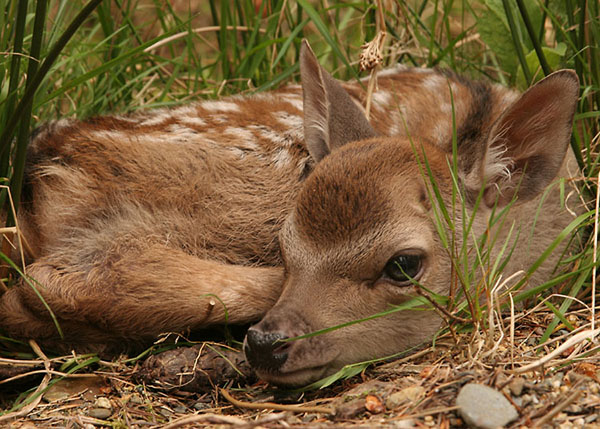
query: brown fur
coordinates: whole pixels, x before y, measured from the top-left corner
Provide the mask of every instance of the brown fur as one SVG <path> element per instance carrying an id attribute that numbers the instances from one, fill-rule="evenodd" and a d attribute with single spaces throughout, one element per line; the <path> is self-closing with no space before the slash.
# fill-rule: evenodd
<path id="1" fill-rule="evenodd" d="M 409 298 L 411 293 L 381 280 L 381 269 L 397 251 L 421 252 L 424 258 L 423 282 L 439 293 L 447 293 L 450 260 L 442 249 L 431 220 L 432 203 L 416 159 L 429 161 L 441 188 L 448 196 L 451 184 L 447 158 L 452 143 L 452 92 L 459 142 L 461 178 L 468 192 L 476 192 L 485 185 L 487 197 L 512 198 L 516 188 L 499 170 L 532 180 L 535 196 L 550 180 L 523 173 L 522 164 L 534 159 L 520 149 L 514 163 L 501 158 L 504 133 L 522 135 L 521 125 L 512 128 L 514 113 L 502 114 L 517 99 L 515 92 L 436 71 L 400 68 L 382 73 L 369 124 L 362 115 L 363 88 L 355 83 L 340 85 L 322 70 L 306 46 L 302 55 L 304 101 L 299 86 L 249 97 L 238 97 L 124 117 L 104 117 L 83 121 L 59 121 L 43 128 L 31 143 L 27 173 L 28 183 L 19 221 L 33 250 L 26 271 L 57 318 L 64 335 L 61 339 L 48 311 L 31 288 L 23 281 L 0 297 L 0 328 L 15 338 L 35 338 L 39 343 L 62 349 L 118 351 L 146 344 L 162 332 L 196 329 L 223 323 L 245 323 L 265 318 L 251 332 L 276 355 L 270 338 L 291 337 L 382 311 Z M 436 315 L 408 311 L 287 345 L 286 362 L 278 369 L 257 365 L 262 376 L 279 384 L 303 383 L 349 362 L 399 351 L 430 338 L 441 323 Z M 555 144 L 561 146 L 572 114 L 541 95 L 541 102 L 556 108 L 552 115 L 563 118 L 561 139 Z M 554 226 L 543 222 L 539 228 L 557 231 L 568 221 L 564 211 L 554 208 Z M 573 76 L 562 74 L 553 80 L 572 97 Z M 563 150 L 553 157 L 548 154 L 542 164 L 562 162 Z M 485 231 L 487 218 L 477 219 L 478 232 Z M 534 203 L 521 209 L 526 223 Z M 489 142 L 500 142 L 499 148 L 487 149 Z M 552 268 L 543 267 L 542 279 Z"/>

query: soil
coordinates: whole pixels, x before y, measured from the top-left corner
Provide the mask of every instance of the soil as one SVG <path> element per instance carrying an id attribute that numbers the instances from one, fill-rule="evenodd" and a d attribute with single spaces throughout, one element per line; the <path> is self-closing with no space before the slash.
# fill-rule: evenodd
<path id="1" fill-rule="evenodd" d="M 304 392 L 280 390 L 256 379 L 237 350 L 213 343 L 204 343 L 189 347 L 182 347 L 144 359 L 103 361 L 93 356 L 66 356 L 49 359 L 38 349 L 39 360 L 0 359 L 0 401 L 0 408 L 6 411 L 0 415 L 0 427 L 17 428 L 145 428 L 150 427 L 173 428 L 214 427 L 259 428 L 318 428 L 322 427 L 383 428 L 456 428 L 467 427 L 456 404 L 457 394 L 466 383 L 485 384 L 504 394 L 519 416 L 505 427 L 512 428 L 538 427 L 549 428 L 600 428 L 600 361 L 597 354 L 598 342 L 589 342 L 590 321 L 583 312 L 573 312 L 568 316 L 576 330 L 568 333 L 560 325 L 551 340 L 541 347 L 536 346 L 543 331 L 539 326 L 552 318 L 552 313 L 537 311 L 522 316 L 511 340 L 508 332 L 512 322 L 506 317 L 494 332 L 478 330 L 458 335 L 446 334 L 436 341 L 435 345 L 403 359 L 378 364 L 347 380 L 340 380 L 325 389 Z M 72 371 L 78 363 L 84 370 Z M 28 404 L 21 403 L 25 397 L 30 398 Z M 10 410 L 16 402 L 22 406 Z"/>

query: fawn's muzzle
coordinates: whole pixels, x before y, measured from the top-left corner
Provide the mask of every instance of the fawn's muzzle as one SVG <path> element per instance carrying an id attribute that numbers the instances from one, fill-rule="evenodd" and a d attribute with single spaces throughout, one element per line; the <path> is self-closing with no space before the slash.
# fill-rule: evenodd
<path id="1" fill-rule="evenodd" d="M 254 368 L 265 371 L 278 371 L 288 358 L 288 353 L 289 343 L 281 341 L 289 338 L 285 335 L 278 332 L 263 332 L 257 325 L 248 330 L 244 343 L 244 352 L 247 360 Z"/>

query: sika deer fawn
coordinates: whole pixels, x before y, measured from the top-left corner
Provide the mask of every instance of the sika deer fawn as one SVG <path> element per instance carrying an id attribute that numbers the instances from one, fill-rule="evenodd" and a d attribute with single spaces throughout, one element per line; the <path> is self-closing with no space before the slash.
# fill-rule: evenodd
<path id="1" fill-rule="evenodd" d="M 439 188 L 447 201 L 453 187 L 449 159 L 453 134 L 452 115 L 455 110 L 458 150 L 458 174 L 468 211 L 482 194 L 472 233 L 484 234 L 492 208 L 513 203 L 505 225 L 531 232 L 534 213 L 547 186 L 558 177 L 568 177 L 568 145 L 579 88 L 576 75 L 568 70 L 554 73 L 520 96 L 505 88 L 468 80 L 445 71 L 398 68 L 381 73 L 370 122 L 360 106 L 366 96 L 360 84 L 338 84 L 319 64 L 306 43 L 301 52 L 302 90 L 294 85 L 276 92 L 226 99 L 125 117 L 101 117 L 82 122 L 65 120 L 46 126 L 32 139 L 24 201 L 18 219 L 31 250 L 26 272 L 60 324 L 61 336 L 49 312 L 31 287 L 23 281 L 0 297 L 0 327 L 9 336 L 35 339 L 46 346 L 114 352 L 147 344 L 162 332 L 195 329 L 217 324 L 262 321 L 249 330 L 245 344 L 245 355 L 263 378 L 279 384 L 303 384 L 351 362 L 388 355 L 429 340 L 442 323 L 434 311 L 405 311 L 295 342 L 280 341 L 386 310 L 415 296 L 408 276 L 439 294 L 448 293 L 452 261 L 441 245 L 431 217 L 436 203 L 429 198 L 426 178 L 418 166 L 426 159 Z M 558 192 L 550 192 L 532 234 L 521 234 L 506 270 L 511 272 L 528 267 L 572 218 L 558 203 Z M 557 251 L 529 279 L 533 285 L 548 278 L 561 253 Z"/>

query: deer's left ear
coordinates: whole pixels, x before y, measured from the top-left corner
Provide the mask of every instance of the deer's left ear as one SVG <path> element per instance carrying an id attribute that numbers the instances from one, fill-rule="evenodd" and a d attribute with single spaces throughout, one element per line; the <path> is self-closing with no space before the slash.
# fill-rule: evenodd
<path id="1" fill-rule="evenodd" d="M 336 148 L 352 141 L 357 141 L 376 136 L 376 134 L 363 113 L 340 84 L 320 66 L 315 55 L 305 39 L 302 43 L 300 58 L 300 66 L 303 91 L 304 113 L 304 131 L 306 145 L 313 159 L 318 162 Z"/>
<path id="2" fill-rule="evenodd" d="M 575 72 L 568 70 L 561 70 L 550 75 L 528 90 L 504 112 L 491 130 L 478 175 L 486 185 L 484 200 L 489 207 L 494 204 L 505 205 L 516 196 L 520 201 L 526 201 L 535 197 L 547 187 L 558 174 L 568 149 L 579 92 L 579 81 Z"/>

